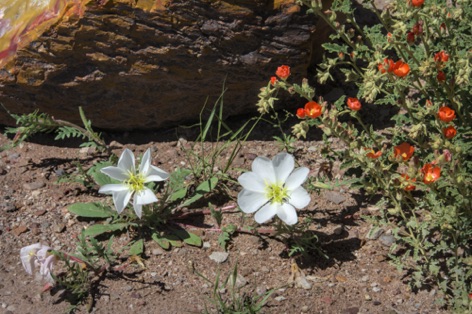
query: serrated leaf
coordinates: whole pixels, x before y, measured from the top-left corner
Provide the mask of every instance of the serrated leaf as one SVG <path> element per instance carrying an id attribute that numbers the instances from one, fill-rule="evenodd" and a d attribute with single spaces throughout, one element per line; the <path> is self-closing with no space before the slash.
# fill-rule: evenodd
<path id="1" fill-rule="evenodd" d="M 100 224 L 96 224 L 89 227 L 83 231 L 84 235 L 94 237 L 104 233 L 116 231 L 124 229 L 128 227 L 128 223 L 118 223 L 114 224 L 110 224 L 106 225 Z"/>
<path id="2" fill-rule="evenodd" d="M 129 255 L 134 255 L 138 256 L 142 254 L 144 250 L 144 243 L 143 239 L 141 239 L 139 240 L 134 242 L 131 246 L 129 250 Z"/>
<path id="3" fill-rule="evenodd" d="M 176 235 L 186 243 L 186 244 L 194 246 L 201 247 L 202 245 L 202 241 L 200 237 L 192 233 L 182 229 L 178 230 L 173 230 L 173 233 Z"/>
<path id="4" fill-rule="evenodd" d="M 69 212 L 81 217 L 94 218 L 106 218 L 114 216 L 116 212 L 105 206 L 99 203 L 75 203 L 68 207 Z"/>
<path id="5" fill-rule="evenodd" d="M 162 248 L 166 250 L 168 250 L 170 248 L 170 244 L 168 240 L 163 238 L 159 235 L 157 233 L 153 233 L 155 234 L 152 234 L 152 239 Z"/>

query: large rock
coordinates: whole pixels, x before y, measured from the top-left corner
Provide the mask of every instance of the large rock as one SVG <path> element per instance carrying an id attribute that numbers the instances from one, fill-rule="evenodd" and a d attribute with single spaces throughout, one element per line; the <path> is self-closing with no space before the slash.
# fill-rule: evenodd
<path id="1" fill-rule="evenodd" d="M 326 40 L 328 33 L 315 31 L 317 21 L 314 15 L 305 15 L 294 0 L 229 0 L 225 1 L 205 0 L 176 0 L 138 1 L 139 6 L 103 0 L 89 2 L 82 17 L 70 17 L 53 26 L 29 46 L 18 51 L 17 56 L 0 74 L 0 102 L 13 113 L 28 113 L 38 109 L 60 119 L 80 123 L 77 106 L 82 106 L 95 127 L 112 130 L 139 129 L 152 129 L 183 123 L 197 118 L 208 96 L 210 106 L 217 99 L 224 85 L 227 89 L 224 99 L 226 113 L 233 114 L 254 111 L 259 88 L 265 85 L 280 64 L 291 65 L 295 80 L 304 77 L 320 47 L 320 42 Z M 0 109 L 0 124 L 12 124 L 13 120 Z"/>

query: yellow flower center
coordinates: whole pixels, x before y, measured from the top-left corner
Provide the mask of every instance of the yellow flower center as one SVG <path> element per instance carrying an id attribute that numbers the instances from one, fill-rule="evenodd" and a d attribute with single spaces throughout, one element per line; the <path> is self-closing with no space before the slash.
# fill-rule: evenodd
<path id="1" fill-rule="evenodd" d="M 130 174 L 129 178 L 126 182 L 126 184 L 130 189 L 131 190 L 135 192 L 138 192 L 144 189 L 144 187 L 145 181 L 143 176 L 139 173 L 137 174 Z"/>
<path id="2" fill-rule="evenodd" d="M 428 182 L 433 182 L 434 180 L 434 175 L 431 173 L 427 173 L 425 177 L 425 180 Z"/>
<path id="3" fill-rule="evenodd" d="M 273 205 L 273 203 L 277 203 L 281 204 L 285 201 L 284 200 L 288 198 L 288 192 L 286 188 L 282 185 L 278 183 L 267 184 L 266 182 L 266 196 L 270 201 Z"/>

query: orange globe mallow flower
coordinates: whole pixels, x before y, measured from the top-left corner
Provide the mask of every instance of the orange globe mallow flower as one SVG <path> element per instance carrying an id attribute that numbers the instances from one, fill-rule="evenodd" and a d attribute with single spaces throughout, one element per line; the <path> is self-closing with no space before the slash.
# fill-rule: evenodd
<path id="1" fill-rule="evenodd" d="M 375 159 L 379 158 L 382 154 L 382 151 L 377 151 L 376 153 L 374 149 L 371 149 L 371 151 L 369 151 L 366 155 L 368 158 Z"/>
<path id="2" fill-rule="evenodd" d="M 448 126 L 448 127 L 442 129 L 444 135 L 447 139 L 451 139 L 455 137 L 457 133 L 457 131 L 454 126 Z"/>
<path id="3" fill-rule="evenodd" d="M 351 97 L 350 96 L 347 100 L 347 106 L 352 110 L 357 111 L 361 109 L 362 105 L 360 101 L 357 98 Z"/>
<path id="4" fill-rule="evenodd" d="M 285 80 L 290 76 L 290 67 L 286 65 L 281 65 L 283 66 L 278 67 L 276 73 L 276 74 L 280 79 Z"/>
<path id="5" fill-rule="evenodd" d="M 423 181 L 425 184 L 429 184 L 433 183 L 439 179 L 440 177 L 441 168 L 431 163 L 428 163 L 423 166 L 421 170 L 423 174 Z"/>
<path id="6" fill-rule="evenodd" d="M 446 106 L 439 108 L 438 114 L 438 118 L 442 121 L 447 123 L 450 122 L 455 119 L 455 111 L 452 109 Z"/>
<path id="7" fill-rule="evenodd" d="M 389 72 L 393 72 L 394 66 L 395 64 L 393 60 L 385 58 L 383 61 L 383 63 L 380 63 L 378 66 L 379 71 L 382 73 Z"/>
<path id="8" fill-rule="evenodd" d="M 447 62 L 449 60 L 449 56 L 445 51 L 441 51 L 437 53 L 436 53 L 434 57 L 434 61 L 437 62 Z"/>
<path id="9" fill-rule="evenodd" d="M 402 174 L 401 176 L 403 179 L 404 185 L 405 185 L 403 189 L 406 191 L 412 191 L 416 189 L 416 186 L 412 183 L 416 182 L 416 178 L 409 179 L 411 178 L 406 174 Z"/>
<path id="10" fill-rule="evenodd" d="M 394 157 L 396 158 L 401 157 L 403 161 L 406 161 L 411 158 L 415 150 L 415 148 L 411 145 L 408 143 L 405 142 L 401 144 L 394 147 Z"/>
<path id="11" fill-rule="evenodd" d="M 411 5 L 415 7 L 420 7 L 424 4 L 424 0 L 411 0 Z"/>
<path id="12" fill-rule="evenodd" d="M 407 75 L 409 73 L 410 69 L 409 65 L 401 60 L 399 60 L 395 62 L 391 59 L 384 58 L 383 63 L 382 63 L 378 65 L 378 68 L 381 73 L 386 73 L 384 72 L 392 73 L 398 77 L 403 77 Z"/>
<path id="13" fill-rule="evenodd" d="M 320 116 L 322 112 L 322 106 L 319 104 L 313 101 L 309 101 L 311 102 L 306 103 L 304 109 L 306 117 L 307 116 L 314 119 Z"/>
<path id="14" fill-rule="evenodd" d="M 304 108 L 298 108 L 296 114 L 297 117 L 301 119 L 304 119 L 306 117 L 306 113 Z"/>
<path id="15" fill-rule="evenodd" d="M 398 77 L 403 77 L 407 75 L 409 73 L 410 69 L 409 65 L 406 63 L 400 60 L 395 63 L 393 73 Z"/>

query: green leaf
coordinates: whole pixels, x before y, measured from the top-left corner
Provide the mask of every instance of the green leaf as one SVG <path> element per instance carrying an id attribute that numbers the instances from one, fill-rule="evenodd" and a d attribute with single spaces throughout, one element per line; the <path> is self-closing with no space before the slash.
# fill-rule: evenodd
<path id="1" fill-rule="evenodd" d="M 200 237 L 194 234 L 182 229 L 178 230 L 173 230 L 173 233 L 176 235 L 186 243 L 186 244 L 198 247 L 201 247 L 202 245 L 202 241 Z"/>
<path id="2" fill-rule="evenodd" d="M 104 233 L 111 232 L 124 229 L 128 227 L 128 223 L 118 223 L 114 224 L 109 224 L 105 225 L 101 224 L 96 224 L 89 227 L 83 231 L 84 235 L 94 237 Z"/>
<path id="3" fill-rule="evenodd" d="M 106 162 L 101 162 L 97 163 L 90 168 L 87 172 L 87 174 L 91 176 L 95 181 L 98 185 L 102 186 L 108 184 L 117 183 L 117 181 L 112 179 L 108 176 L 102 173 L 100 170 L 105 167 L 112 166 L 112 163 L 108 161 L 104 161 Z"/>
<path id="4" fill-rule="evenodd" d="M 215 188 L 217 183 L 218 183 L 218 178 L 216 177 L 212 177 L 212 178 L 201 183 L 196 189 L 196 194 L 190 198 L 188 199 L 181 205 L 182 207 L 187 206 L 193 203 L 199 199 L 203 197 L 203 195 L 209 192 Z"/>
<path id="5" fill-rule="evenodd" d="M 166 250 L 168 250 L 170 248 L 170 244 L 168 240 L 164 238 L 162 238 L 159 234 L 155 233 L 152 234 L 152 239 L 161 247 Z"/>
<path id="6" fill-rule="evenodd" d="M 144 250 L 144 243 L 143 239 L 141 239 L 139 240 L 134 242 L 131 246 L 129 250 L 129 254 L 132 255 L 137 255 L 137 256 L 142 254 Z"/>
<path id="7" fill-rule="evenodd" d="M 99 203 L 76 203 L 69 206 L 68 209 L 71 213 L 81 217 L 94 218 L 106 218 L 114 216 L 116 212 L 110 209 L 110 208 Z"/>
<path id="8" fill-rule="evenodd" d="M 166 240 L 168 240 L 170 244 L 174 247 L 182 247 L 183 245 L 183 244 L 179 237 L 174 234 L 167 234 L 163 236 Z"/>
<path id="9" fill-rule="evenodd" d="M 174 192 L 170 195 L 169 201 L 172 202 L 181 199 L 185 197 L 187 193 L 187 187 L 182 188 Z"/>

